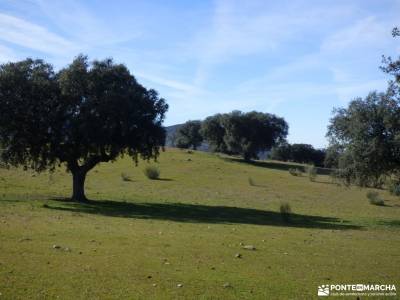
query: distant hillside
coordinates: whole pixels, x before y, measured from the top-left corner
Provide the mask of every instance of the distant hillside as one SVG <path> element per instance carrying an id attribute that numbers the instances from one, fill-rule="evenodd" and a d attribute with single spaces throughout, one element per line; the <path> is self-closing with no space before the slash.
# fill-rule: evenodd
<path id="1" fill-rule="evenodd" d="M 175 146 L 174 145 L 175 134 L 177 131 L 183 124 L 177 124 L 175 125 L 169 126 L 165 127 L 165 128 L 167 135 L 166 142 L 166 146 L 171 147 Z"/>

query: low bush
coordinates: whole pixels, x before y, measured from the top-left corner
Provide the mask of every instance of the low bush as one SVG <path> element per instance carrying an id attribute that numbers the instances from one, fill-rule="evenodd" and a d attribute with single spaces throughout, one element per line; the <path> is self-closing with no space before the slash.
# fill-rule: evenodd
<path id="1" fill-rule="evenodd" d="M 388 192 L 389 190 L 390 194 L 397 196 L 400 196 L 400 182 L 390 179 L 387 184 Z"/>
<path id="2" fill-rule="evenodd" d="M 283 220 L 283 221 L 288 222 L 290 221 L 291 217 L 291 212 L 292 214 L 291 208 L 289 204 L 285 202 L 280 204 L 280 213 Z"/>
<path id="3" fill-rule="evenodd" d="M 303 172 L 300 169 L 296 168 L 289 168 L 289 170 L 288 170 L 291 175 L 294 176 L 302 176 Z"/>
<path id="4" fill-rule="evenodd" d="M 310 182 L 311 180 L 312 182 L 316 180 L 317 174 L 317 170 L 314 165 L 311 165 L 307 167 L 307 174 L 309 178 Z"/>
<path id="5" fill-rule="evenodd" d="M 160 175 L 160 171 L 159 170 L 156 166 L 152 165 L 148 165 L 150 166 L 146 166 L 144 170 L 144 173 L 146 177 L 152 180 L 154 180 L 158 179 Z"/>
<path id="6" fill-rule="evenodd" d="M 379 193 L 374 191 L 369 191 L 366 196 L 367 196 L 368 199 L 370 204 L 380 206 L 384 206 L 384 200 L 379 197 Z"/>
<path id="7" fill-rule="evenodd" d="M 255 186 L 255 184 L 254 180 L 250 177 L 249 176 L 248 181 L 249 185 L 251 186 Z"/>
<path id="8" fill-rule="evenodd" d="M 128 174 L 127 176 L 127 174 L 122 172 L 121 174 L 121 178 L 122 180 L 127 182 L 128 181 L 132 181 L 132 180 Z"/>

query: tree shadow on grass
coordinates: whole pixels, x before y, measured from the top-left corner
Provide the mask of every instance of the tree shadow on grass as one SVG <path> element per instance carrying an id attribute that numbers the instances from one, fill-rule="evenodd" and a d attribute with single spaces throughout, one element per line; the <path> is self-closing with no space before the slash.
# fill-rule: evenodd
<path id="1" fill-rule="evenodd" d="M 288 171 L 291 168 L 298 168 L 304 171 L 304 167 L 300 165 L 296 165 L 288 163 L 281 162 L 265 161 L 261 161 L 257 160 L 247 161 L 243 159 L 234 157 L 223 157 L 222 159 L 229 162 L 234 162 L 246 164 L 255 166 L 260 167 L 268 168 L 272 169 Z"/>
<path id="2" fill-rule="evenodd" d="M 381 221 L 377 223 L 380 225 L 391 227 L 396 227 L 400 228 L 400 220 L 390 220 L 388 221 Z"/>
<path id="3" fill-rule="evenodd" d="M 45 208 L 57 210 L 84 213 L 93 214 L 105 216 L 141 219 L 147 219 L 166 220 L 179 222 L 198 223 L 233 224 L 244 224 L 308 228 L 331 229 L 359 229 L 362 227 L 349 224 L 345 221 L 336 218 L 296 214 L 292 214 L 290 223 L 282 220 L 281 214 L 277 212 L 246 208 L 223 206 L 211 206 L 194 204 L 174 203 L 137 203 L 107 200 L 102 201 L 96 200 L 91 200 L 86 203 L 78 203 L 59 200 L 61 203 L 54 202 L 46 204 Z"/>
<path id="4" fill-rule="evenodd" d="M 287 162 L 265 161 L 255 160 L 251 161 L 247 161 L 243 159 L 234 157 L 223 157 L 222 159 L 226 161 L 233 162 L 242 163 L 255 166 L 260 167 L 278 170 L 284 171 L 288 171 L 288 170 L 293 168 L 296 169 L 296 168 L 301 170 L 302 172 L 306 172 L 306 166 L 294 163 Z M 330 175 L 332 171 L 331 169 L 326 168 L 316 167 L 317 173 L 319 175 Z"/>

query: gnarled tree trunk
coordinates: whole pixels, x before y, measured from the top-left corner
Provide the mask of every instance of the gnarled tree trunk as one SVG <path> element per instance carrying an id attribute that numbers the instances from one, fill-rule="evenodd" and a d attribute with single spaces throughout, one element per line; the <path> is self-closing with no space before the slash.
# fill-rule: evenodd
<path id="1" fill-rule="evenodd" d="M 73 181 L 73 191 L 71 199 L 73 201 L 79 202 L 83 202 L 87 201 L 87 199 L 85 195 L 84 187 L 87 171 L 82 169 L 78 169 L 80 170 L 76 170 L 72 171 Z"/>
<path id="2" fill-rule="evenodd" d="M 105 154 L 104 154 L 100 156 L 95 155 L 88 158 L 83 164 L 79 165 L 77 160 L 71 160 L 67 162 L 67 168 L 71 171 L 73 179 L 73 191 L 71 199 L 73 201 L 79 202 L 83 202 L 88 201 L 85 195 L 84 186 L 87 173 L 93 168 L 100 162 L 108 162 L 111 158 Z"/>

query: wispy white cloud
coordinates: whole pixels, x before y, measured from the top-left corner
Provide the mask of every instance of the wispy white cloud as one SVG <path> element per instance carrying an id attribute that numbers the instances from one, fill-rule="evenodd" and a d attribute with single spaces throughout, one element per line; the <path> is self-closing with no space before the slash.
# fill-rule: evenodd
<path id="1" fill-rule="evenodd" d="M 328 24 L 338 18 L 350 15 L 354 7 L 349 4 L 345 6 L 337 5 L 328 9 L 320 6 L 313 7 L 301 5 L 297 3 L 280 5 L 270 8 L 268 4 L 261 2 L 259 7 L 252 2 L 217 0 L 215 6 L 214 15 L 212 19 L 211 26 L 200 32 L 191 48 L 196 50 L 192 51 L 198 55 L 198 67 L 195 78 L 195 83 L 201 85 L 205 83 L 213 68 L 225 63 L 253 55 L 277 55 L 283 46 L 291 42 L 303 42 L 313 37 L 307 35 L 307 31 L 316 32 L 330 26 Z"/>
<path id="2" fill-rule="evenodd" d="M 62 55 L 76 50 L 76 46 L 68 40 L 50 31 L 46 28 L 19 18 L 4 13 L 0 13 L 0 40 L 1 40 L 27 48 L 51 54 Z"/>
<path id="3" fill-rule="evenodd" d="M 12 44 L 20 46 L 22 48 L 13 48 L 13 58 L 17 57 L 37 55 L 35 51 L 50 55 L 53 63 L 57 66 L 63 65 L 79 53 L 104 53 L 101 58 L 105 56 L 107 57 L 117 49 L 119 44 L 137 38 L 141 35 L 140 31 L 131 29 L 124 31 L 114 26 L 116 22 L 112 23 L 108 20 L 103 20 L 93 13 L 84 3 L 73 0 L 67 1 L 27 0 L 16 3 L 9 2 L 15 9 L 6 10 L 0 13 L 0 40 Z"/>
<path id="4" fill-rule="evenodd" d="M 91 10 L 87 8 L 84 2 L 80 2 L 73 0 L 66 1 L 52 0 L 32 0 L 37 6 L 41 13 L 53 22 L 54 26 L 59 28 L 71 38 L 79 43 L 81 47 L 89 49 L 94 46 L 115 45 L 140 36 L 142 32 L 133 29 L 128 26 L 123 30 L 115 30 L 115 24 L 119 21 L 113 19 L 114 23 L 106 22 L 97 16 L 94 15 Z"/>
<path id="5" fill-rule="evenodd" d="M 384 22 L 377 20 L 377 18 L 373 16 L 368 16 L 368 17 L 358 20 L 353 24 L 340 30 L 325 38 L 321 45 L 321 51 L 330 53 L 331 52 L 337 53 L 341 51 L 353 51 L 356 49 L 371 47 L 382 47 L 388 44 L 388 35 L 394 23 L 389 22 Z"/>
<path id="6" fill-rule="evenodd" d="M 140 72 L 137 72 L 134 74 L 138 77 L 152 82 L 172 89 L 184 92 L 193 93 L 197 91 L 201 91 L 196 86 L 178 81 L 172 79 L 168 79 L 161 77 L 148 74 Z"/>
<path id="7" fill-rule="evenodd" d="M 390 35 L 391 23 L 387 20 L 378 20 L 373 17 L 366 17 L 351 24 L 334 31 L 323 38 L 319 48 L 315 51 L 298 57 L 292 61 L 272 67 L 267 73 L 260 77 L 250 78 L 240 85 L 238 89 L 245 89 L 248 95 L 269 95 L 273 98 L 279 98 L 283 102 L 295 101 L 296 97 L 286 91 L 294 91 L 298 95 L 305 95 L 311 98 L 316 95 L 336 94 L 342 104 L 357 96 L 364 96 L 371 90 L 384 89 L 386 82 L 385 76 L 378 71 L 380 56 L 388 45 L 394 45 Z M 322 73 L 331 76 L 321 81 L 317 75 Z M 377 71 L 363 74 L 359 67 Z M 371 56 L 376 57 L 376 61 L 371 65 Z M 345 57 L 342 52 L 346 52 Z M 371 77 L 371 73 L 376 75 Z"/>

